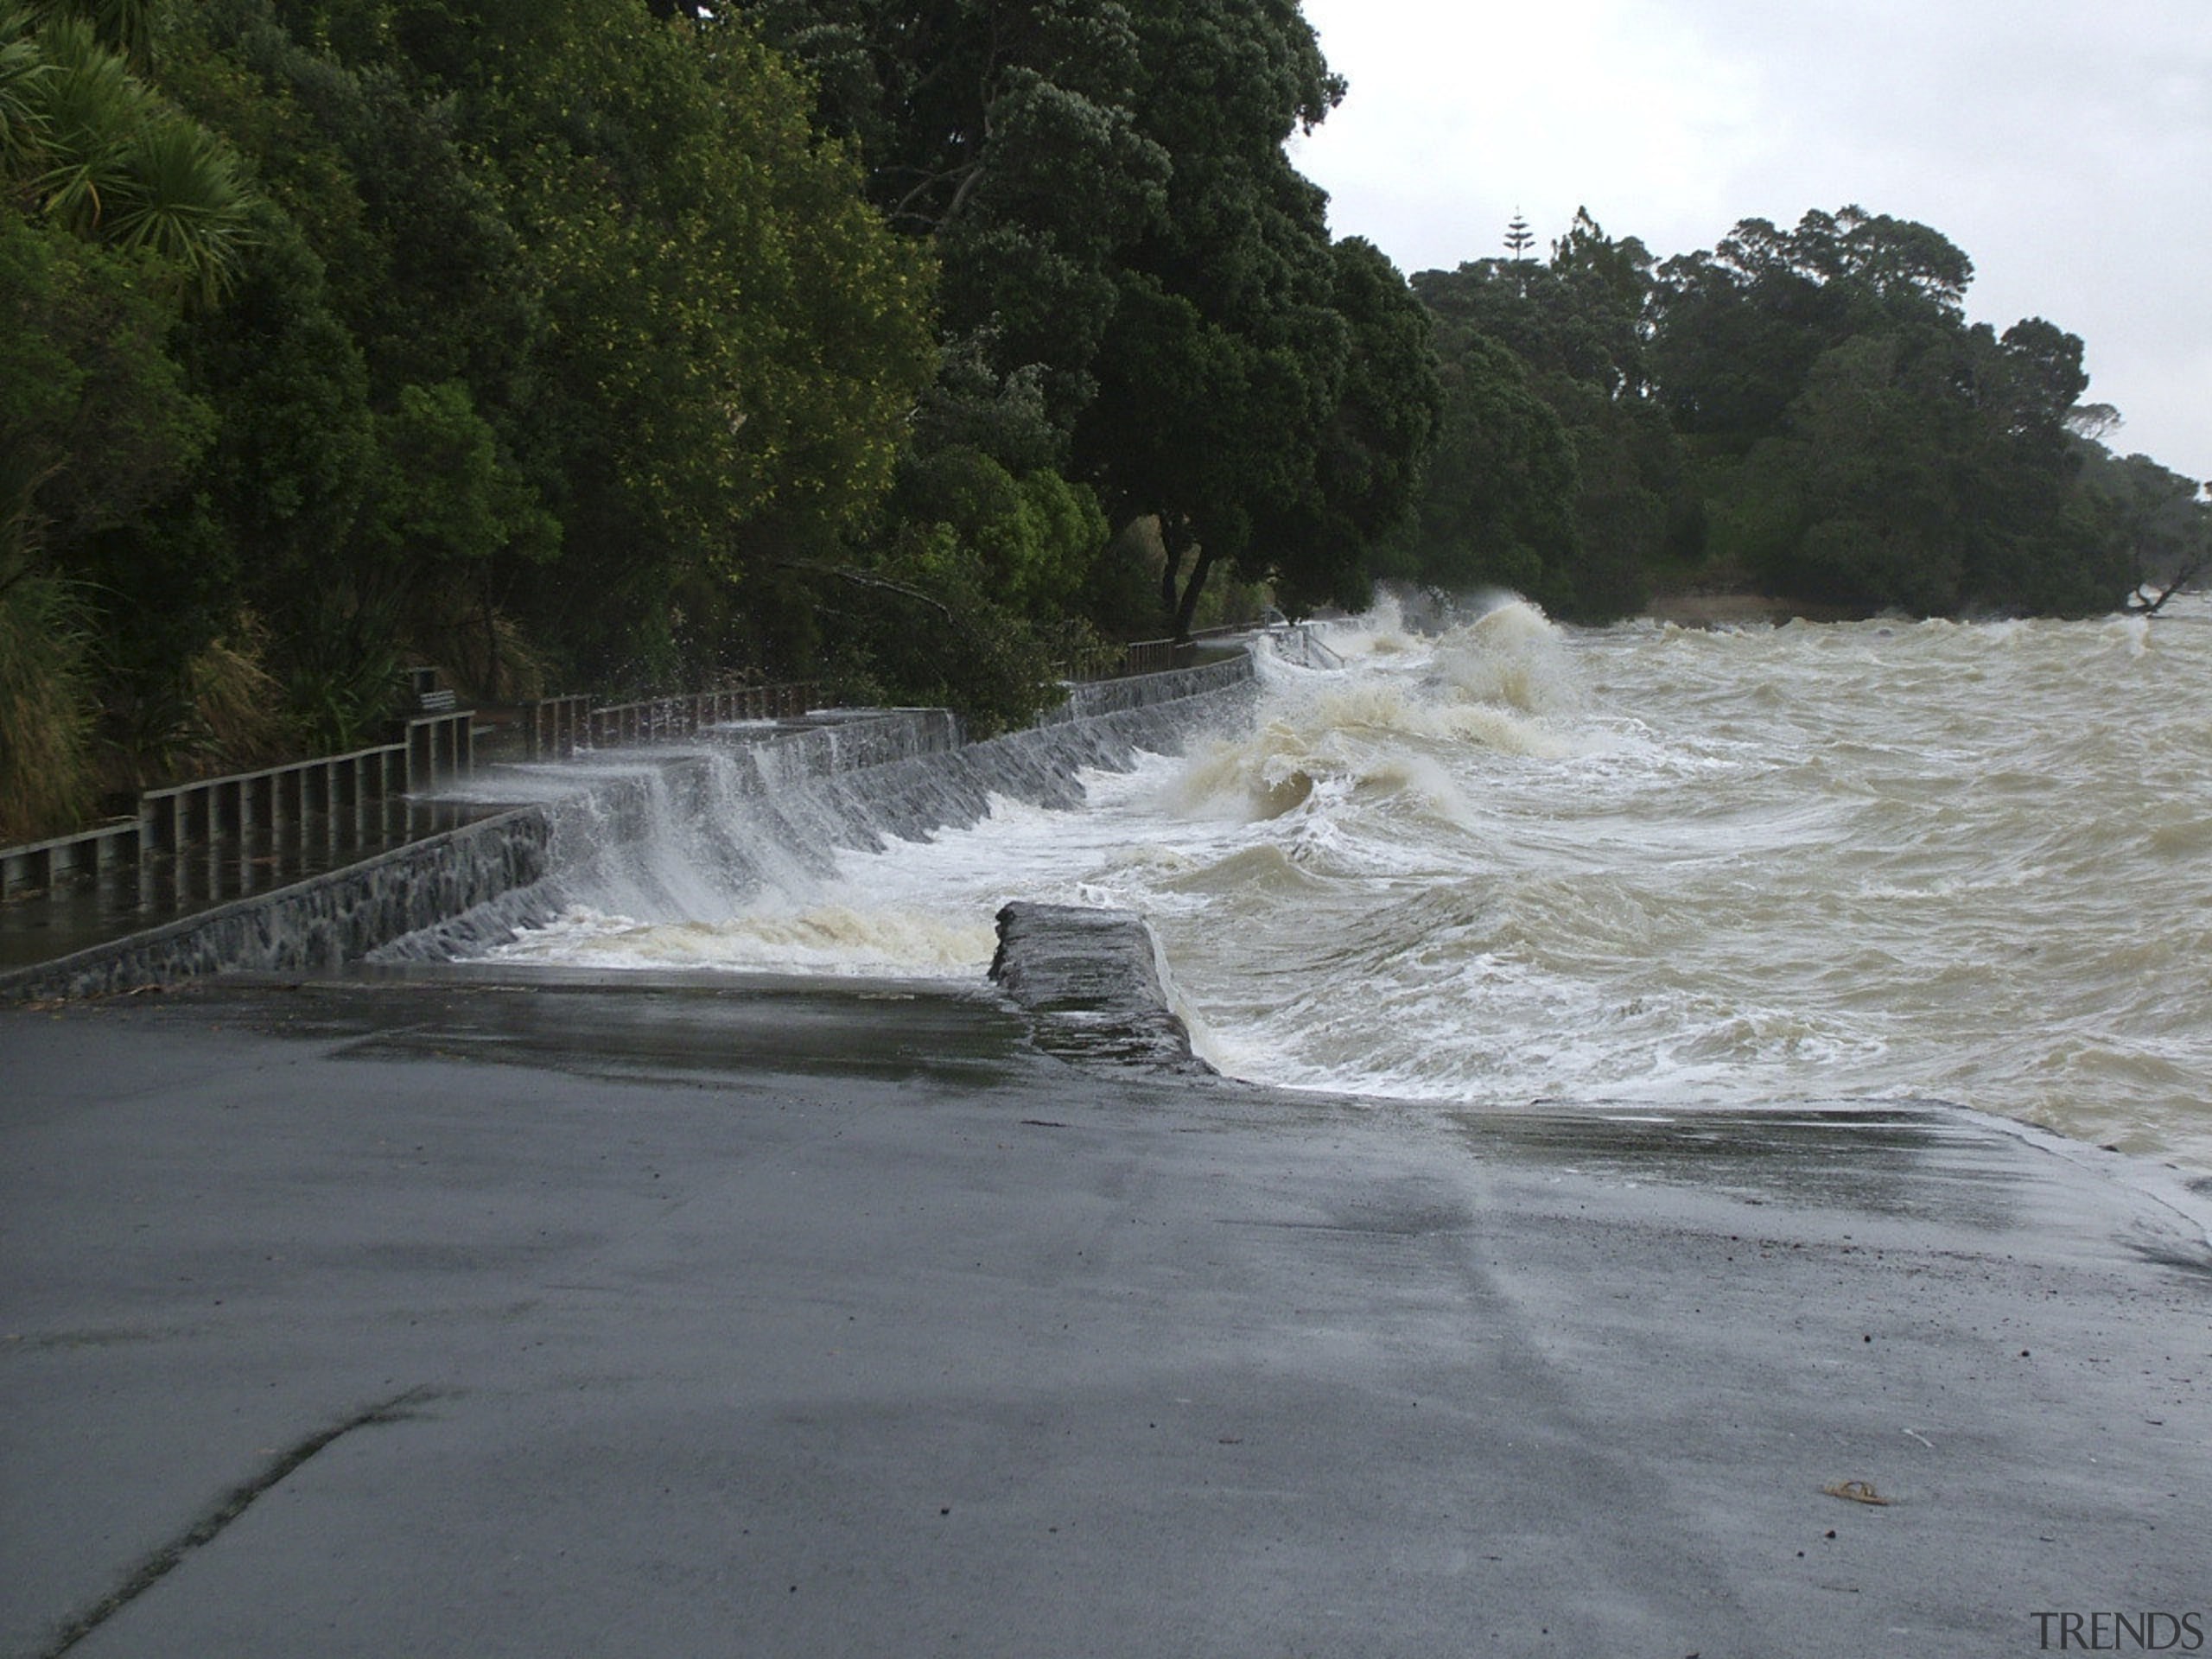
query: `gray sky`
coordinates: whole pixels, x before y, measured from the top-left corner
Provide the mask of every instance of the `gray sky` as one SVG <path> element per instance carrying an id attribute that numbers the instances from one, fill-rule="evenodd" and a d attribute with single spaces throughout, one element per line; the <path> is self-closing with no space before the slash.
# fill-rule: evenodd
<path id="1" fill-rule="evenodd" d="M 2106 442 L 2212 480 L 2212 0 L 1303 0 L 1332 67 L 1351 81 L 1351 96 L 1316 135 L 1293 143 L 1297 165 L 1331 193 L 1333 232 L 1370 238 L 1409 273 L 1497 254 L 1516 207 L 1546 245 L 1584 205 L 1611 235 L 1637 235 L 1658 257 L 1711 246 L 1742 218 L 1794 225 L 1806 210 L 1853 204 L 1936 227 L 1975 261 L 1968 315 L 1999 327 L 2037 315 L 2084 337 L 2092 401 L 2116 404 L 2126 423 Z"/>

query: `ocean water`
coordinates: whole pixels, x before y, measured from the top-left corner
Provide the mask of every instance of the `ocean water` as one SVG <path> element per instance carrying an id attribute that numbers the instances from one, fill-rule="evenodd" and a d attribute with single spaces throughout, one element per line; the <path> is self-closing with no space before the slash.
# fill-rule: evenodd
<path id="1" fill-rule="evenodd" d="M 1331 630 L 1341 670 L 1267 661 L 1252 724 L 1086 780 L 1088 804 L 1060 812 L 1005 803 L 974 828 L 805 864 L 725 914 L 641 915 L 584 906 L 503 954 L 581 964 L 975 977 L 989 960 L 995 909 L 1014 896 L 1136 908 L 1158 931 L 1201 1051 L 1227 1072 L 1265 1082 L 1423 1101 L 1758 1103 L 1801 1098 L 1933 1097 L 2212 1170 L 2212 602 L 2198 597 L 2155 620 L 1828 624 L 1699 632 L 1643 621 L 1598 631 L 1560 628 L 1523 603 L 1506 601 L 1435 634 L 1416 634 L 1387 610 Z"/>

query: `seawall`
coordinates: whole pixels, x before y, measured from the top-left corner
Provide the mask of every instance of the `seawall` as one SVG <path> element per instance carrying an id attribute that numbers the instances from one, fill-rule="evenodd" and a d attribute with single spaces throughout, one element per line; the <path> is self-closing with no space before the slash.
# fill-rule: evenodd
<path id="1" fill-rule="evenodd" d="M 680 904 L 702 886 L 726 899 L 756 888 L 783 868 L 824 865 L 839 848 L 866 848 L 982 819 L 995 795 L 1059 807 L 1080 803 L 1080 769 L 1126 767 L 1141 749 L 1179 749 L 1190 732 L 1238 716 L 1254 695 L 1253 662 L 1243 654 L 1215 664 L 1073 688 L 1068 702 L 1033 728 L 972 744 L 943 709 L 829 714 L 763 733 L 739 728 L 703 735 L 696 748 L 605 752 L 580 762 L 492 770 L 462 787 L 469 798 L 512 804 L 509 810 L 344 868 L 0 976 L 0 1001 L 106 995 L 224 971 L 327 972 L 360 960 L 435 960 L 495 944 L 591 893 L 612 892 Z"/>
<path id="2" fill-rule="evenodd" d="M 1019 901 L 1005 906 L 997 915 L 998 944 L 988 977 L 1030 1017 L 1038 1046 L 1070 1061 L 1114 1064 L 1187 1075 L 1217 1075 L 1216 1068 L 1193 1053 L 1188 1027 L 1174 1009 L 1173 982 L 1155 936 L 1141 915 L 1132 911 Z"/>

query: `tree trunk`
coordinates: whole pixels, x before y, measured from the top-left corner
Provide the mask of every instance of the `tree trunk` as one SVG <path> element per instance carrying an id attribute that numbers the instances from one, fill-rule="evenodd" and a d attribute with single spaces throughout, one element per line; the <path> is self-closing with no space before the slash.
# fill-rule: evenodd
<path id="1" fill-rule="evenodd" d="M 2212 556 L 2202 556 L 2186 562 L 2154 597 L 2146 601 L 2142 595 L 2142 590 L 2152 584 L 2148 579 L 2139 579 L 2124 609 L 2132 613 L 2156 616 L 2176 594 L 2195 580 L 2212 561 Z"/>
<path id="2" fill-rule="evenodd" d="M 1211 550 L 1201 544 L 1189 578 L 1184 588 L 1176 611 L 1173 637 L 1179 643 L 1189 639 L 1191 625 L 1205 582 L 1214 561 Z"/>
<path id="3" fill-rule="evenodd" d="M 1160 591 L 1162 618 L 1172 628 L 1179 613 L 1180 575 L 1183 561 L 1192 543 L 1188 521 L 1182 515 L 1164 513 L 1158 516 L 1160 541 L 1165 556 L 1160 581 Z"/>

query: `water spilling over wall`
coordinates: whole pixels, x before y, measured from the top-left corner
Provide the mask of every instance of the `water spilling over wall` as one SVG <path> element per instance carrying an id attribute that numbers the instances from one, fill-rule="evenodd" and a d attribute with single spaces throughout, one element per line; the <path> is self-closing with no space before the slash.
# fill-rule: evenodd
<path id="1" fill-rule="evenodd" d="M 964 744 L 950 715 L 932 709 L 843 721 L 768 741 L 709 746 L 659 757 L 615 756 L 619 773 L 577 792 L 572 768 L 554 774 L 550 855 L 545 879 L 381 947 L 371 959 L 385 963 L 480 955 L 579 906 L 643 925 L 689 925 L 727 916 L 766 891 L 795 892 L 830 873 L 839 853 L 880 851 L 889 839 L 915 840 L 983 820 L 999 801 L 1067 810 L 1083 804 L 1082 770 L 1125 770 L 1141 752 L 1179 753 L 1192 734 L 1244 717 L 1255 694 L 1249 658 L 1082 688 L 1039 726 L 980 742 Z"/>
<path id="2" fill-rule="evenodd" d="M 531 937 L 537 960 L 588 966 L 883 974 L 970 981 L 991 957 L 990 918 L 1010 899 L 1120 909 L 1143 916 L 1166 953 L 1198 1052 L 1228 1074 L 1265 1083 L 1431 1102 L 1763 1103 L 1813 1098 L 1935 1096 L 2212 1170 L 2212 1018 L 2200 988 L 2211 953 L 2212 601 L 2195 600 L 2162 617 L 1973 625 L 1889 621 L 1705 632 L 1642 623 L 1596 632 L 1558 628 L 1526 605 L 1498 605 L 1426 634 L 1383 613 L 1330 630 L 1340 668 L 1262 661 L 1252 718 L 1089 784 L 1079 813 L 1007 804 L 982 823 L 838 860 L 800 899 L 696 911 L 682 923 L 572 915 Z"/>
<path id="3" fill-rule="evenodd" d="M 1243 657 L 1203 667 L 1080 688 L 1039 728 L 965 745 L 956 721 L 941 709 L 841 715 L 730 730 L 689 749 L 602 753 L 570 762 L 494 769 L 452 792 L 512 806 L 482 821 L 347 867 L 0 978 L 0 998 L 98 995 L 225 969 L 283 973 L 334 970 L 352 961 L 429 961 L 483 950 L 575 904 L 615 900 L 686 916 L 741 899 L 781 874 L 817 867 L 838 849 L 866 848 L 982 817 L 995 798 L 1070 806 L 1081 801 L 1080 768 L 1125 766 L 1141 749 L 1178 753 L 1191 732 L 1238 717 L 1253 696 L 1251 663 Z"/>

